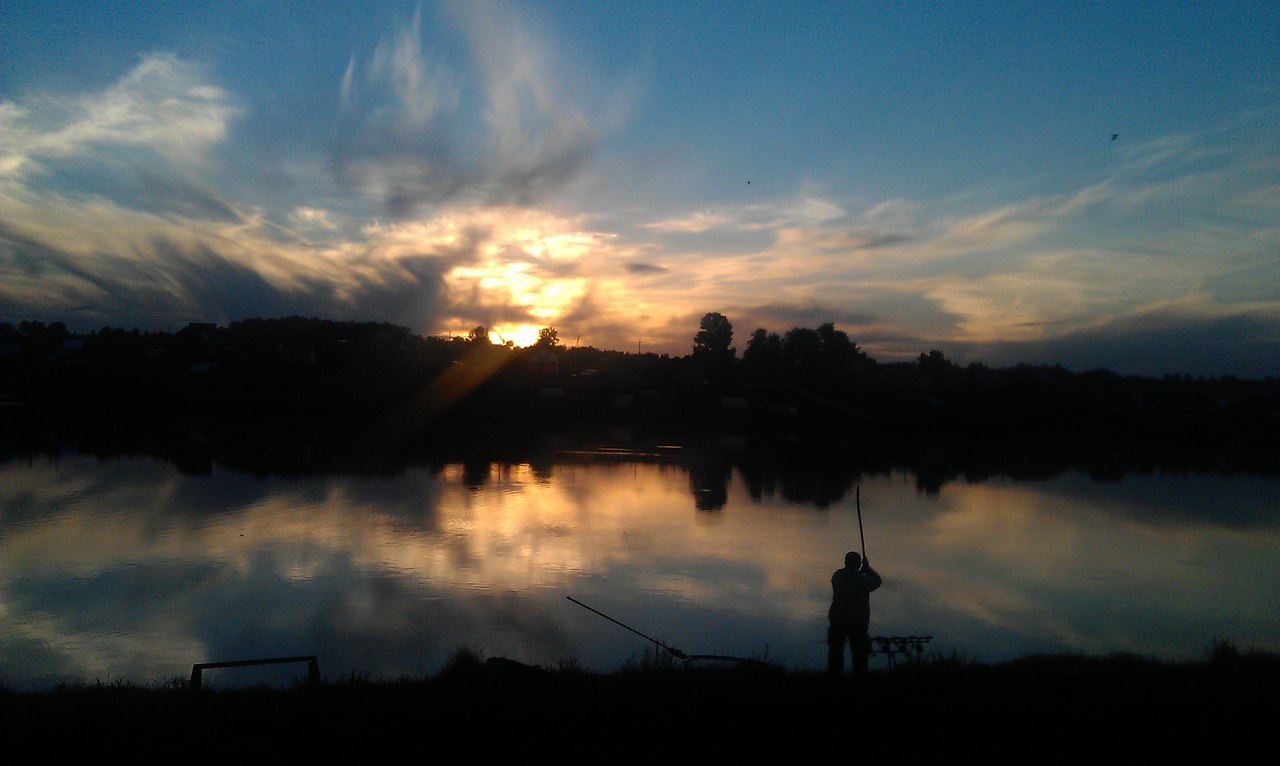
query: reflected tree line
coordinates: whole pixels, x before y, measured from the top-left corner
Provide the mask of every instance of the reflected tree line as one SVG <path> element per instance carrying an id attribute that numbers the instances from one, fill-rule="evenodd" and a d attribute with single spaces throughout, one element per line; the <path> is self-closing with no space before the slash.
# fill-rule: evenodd
<path id="1" fill-rule="evenodd" d="M 760 327 L 749 334 L 739 355 L 730 319 L 714 311 L 703 316 L 684 357 L 565 346 L 552 326 L 528 349 L 490 342 L 487 328 L 477 326 L 465 337 L 423 337 L 388 323 L 348 322 L 295 317 L 244 320 L 225 326 L 194 323 L 174 333 L 107 328 L 81 335 L 58 323 L 0 323 L 0 455 L 29 454 L 64 447 L 104 454 L 163 454 L 190 471 L 206 470 L 212 461 L 253 472 L 392 471 L 425 459 L 531 460 L 530 456 L 565 447 L 600 445 L 637 449 L 666 444 L 684 445 L 698 507 L 723 505 L 728 478 L 737 469 L 753 496 L 776 493 L 820 506 L 839 500 L 866 470 L 910 469 L 928 490 L 956 477 L 1049 475 L 1072 466 L 1105 477 L 1139 469 L 1279 471 L 1280 380 L 1124 376 L 1105 370 L 1074 372 L 1055 366 L 961 366 L 933 348 L 911 362 L 877 363 L 832 323 L 778 333 Z"/>
<path id="2" fill-rule="evenodd" d="M 580 463 L 646 463 L 659 462 L 680 467 L 688 472 L 690 493 L 695 507 L 702 511 L 719 511 L 728 503 L 730 487 L 736 473 L 751 499 L 757 502 L 779 498 L 796 505 L 825 509 L 847 499 L 865 474 L 888 472 L 887 465 L 870 471 L 862 464 L 848 460 L 847 454 L 831 453 L 819 458 L 794 460 L 763 459 L 761 454 L 743 451 L 695 447 L 687 450 L 673 450 L 660 455 L 622 451 L 587 455 L 546 451 L 519 465 L 528 465 L 535 482 L 552 482 L 559 471 L 571 470 Z M 506 474 L 513 464 L 492 462 L 474 455 L 462 463 L 461 478 L 463 485 L 475 491 L 506 480 Z M 920 489 L 934 493 L 941 487 L 918 483 Z M 446 464 L 440 463 L 433 465 L 434 472 L 442 472 Z"/>

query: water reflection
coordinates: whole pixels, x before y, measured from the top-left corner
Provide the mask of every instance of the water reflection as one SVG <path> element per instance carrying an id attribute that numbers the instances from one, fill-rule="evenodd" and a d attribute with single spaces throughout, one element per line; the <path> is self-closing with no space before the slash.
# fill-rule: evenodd
<path id="1" fill-rule="evenodd" d="M 215 467 L 205 476 L 185 476 L 159 460 L 70 458 L 0 464 L 0 681 L 17 688 L 64 679 L 163 680 L 187 675 L 193 662 L 316 653 L 326 676 L 433 673 L 460 645 L 544 666 L 574 657 L 591 669 L 612 670 L 646 648 L 635 636 L 566 601 L 567 594 L 690 653 L 767 657 L 790 667 L 823 668 L 831 564 L 859 544 L 852 488 L 860 485 L 868 553 L 886 582 L 875 595 L 872 634 L 932 634 L 936 651 L 990 661 L 1035 651 L 1136 652 L 1175 659 L 1199 657 L 1214 638 L 1230 637 L 1243 646 L 1280 650 L 1280 581 L 1273 571 L 1280 549 L 1280 483 L 1273 479 L 1206 475 L 1138 475 L 1103 483 L 1073 473 L 1034 483 L 999 479 L 921 490 L 912 473 L 799 470 L 709 457 L 678 464 L 650 456 L 562 458 L 545 464 L 448 463 L 381 477 L 254 478 Z M 211 678 L 230 685 L 253 677 L 243 673 Z"/>

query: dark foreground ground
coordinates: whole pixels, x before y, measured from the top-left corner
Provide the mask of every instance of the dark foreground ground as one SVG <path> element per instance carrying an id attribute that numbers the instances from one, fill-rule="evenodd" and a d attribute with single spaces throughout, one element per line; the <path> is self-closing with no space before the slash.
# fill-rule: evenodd
<path id="1" fill-rule="evenodd" d="M 203 690 L 90 685 L 45 692 L 0 692 L 0 727 L 15 753 L 29 742 L 41 756 L 74 753 L 182 760 L 278 754 L 304 757 L 471 760 L 488 756 L 576 762 L 766 761 L 973 762 L 1159 761 L 1270 762 L 1275 753 L 1274 719 L 1280 708 L 1280 655 L 1230 652 L 1196 664 L 1165 664 L 1132 657 L 1037 657 L 994 666 L 941 661 L 874 672 L 859 680 L 767 669 L 685 669 L 630 671 L 601 675 L 563 670 L 551 672 L 492 662 L 453 666 L 430 679 L 375 682 L 352 680 L 289 690 Z"/>

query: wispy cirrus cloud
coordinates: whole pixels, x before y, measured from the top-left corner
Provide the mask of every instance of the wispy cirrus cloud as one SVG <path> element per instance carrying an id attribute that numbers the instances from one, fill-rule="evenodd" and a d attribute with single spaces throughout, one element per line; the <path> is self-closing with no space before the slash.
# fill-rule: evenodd
<path id="1" fill-rule="evenodd" d="M 699 211 L 687 215 L 641 224 L 641 227 L 664 232 L 699 233 L 730 227 L 734 224 L 734 219 L 725 212 Z"/>
<path id="2" fill-rule="evenodd" d="M 329 211 L 309 206 L 300 206 L 293 209 L 289 214 L 289 220 L 300 226 L 317 228 L 330 231 L 336 231 L 339 227 L 332 219 Z"/>
<path id="3" fill-rule="evenodd" d="M 846 210 L 833 200 L 814 195 L 801 195 L 797 197 L 745 204 L 718 206 L 683 215 L 640 224 L 641 228 L 667 233 L 699 234 L 724 230 L 767 231 L 799 226 L 816 226 L 847 216 Z"/>
<path id="4" fill-rule="evenodd" d="M 132 70 L 105 91 L 70 99 L 45 98 L 21 106 L 6 101 L 0 108 L 0 122 L 7 137 L 0 158 L 0 170 L 9 178 L 47 166 L 42 163 L 63 160 L 92 150 L 130 148 L 158 153 L 171 163 L 188 164 L 200 159 L 208 148 L 225 138 L 230 122 L 243 112 L 226 90 L 208 83 L 197 66 L 168 53 L 155 53 L 145 56 Z"/>
<path id="5" fill-rule="evenodd" d="M 341 84 L 342 117 L 333 156 L 333 166 L 342 182 L 380 200 L 393 215 L 408 216 L 428 206 L 468 201 L 483 204 L 529 204 L 570 182 L 581 172 L 594 152 L 599 134 L 580 106 L 560 85 L 568 76 L 550 63 L 549 46 L 514 14 L 497 12 L 485 4 L 457 6 L 441 20 L 456 27 L 470 58 L 459 67 L 433 58 L 423 45 L 421 8 L 366 58 L 352 57 Z"/>
<path id="6" fill-rule="evenodd" d="M 102 91 L 66 96 L 42 95 L 0 105 L 0 128 L 7 138 L 0 146 L 0 212 L 11 228 L 36 236 L 40 230 L 64 226 L 50 217 L 49 210 L 63 210 L 79 199 L 90 217 L 106 208 L 228 220 L 236 218 L 236 212 L 204 178 L 211 170 L 212 156 L 244 110 L 229 92 L 210 83 L 202 68 L 166 52 L 146 55 L 120 79 Z M 75 213 L 67 225 L 75 228 Z"/>

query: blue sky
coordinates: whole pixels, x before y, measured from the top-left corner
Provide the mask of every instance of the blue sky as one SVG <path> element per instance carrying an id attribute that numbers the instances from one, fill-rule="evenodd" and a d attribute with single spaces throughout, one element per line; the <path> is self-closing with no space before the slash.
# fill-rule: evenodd
<path id="1" fill-rule="evenodd" d="M 527 343 L 546 325 L 574 344 L 687 354 L 702 314 L 718 310 L 731 320 L 739 350 L 757 326 L 779 333 L 832 321 L 878 361 L 906 360 L 935 347 L 957 361 L 1003 366 L 1022 362 L 1143 374 L 1280 376 L 1280 9 L 1274 2 L 1114 4 L 1088 3 L 568 3 L 62 3 L 14 1 L 0 6 L 0 319 L 61 321 L 80 332 L 110 326 L 179 330 L 185 323 L 295 314 L 400 323 L 422 334 L 461 334 L 482 323 L 499 339 Z"/>

